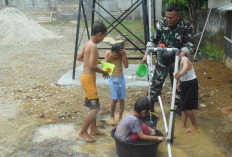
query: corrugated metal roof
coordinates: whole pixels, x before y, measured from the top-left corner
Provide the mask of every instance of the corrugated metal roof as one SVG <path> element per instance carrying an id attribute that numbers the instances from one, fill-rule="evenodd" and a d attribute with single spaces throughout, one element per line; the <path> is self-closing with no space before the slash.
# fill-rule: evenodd
<path id="1" fill-rule="evenodd" d="M 231 11 L 232 9 L 232 3 L 227 5 L 226 5 L 217 9 L 220 11 Z"/>

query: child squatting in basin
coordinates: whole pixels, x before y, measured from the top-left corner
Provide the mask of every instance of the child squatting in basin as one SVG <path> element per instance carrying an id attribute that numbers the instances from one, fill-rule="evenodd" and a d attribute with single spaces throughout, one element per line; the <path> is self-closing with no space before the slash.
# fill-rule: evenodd
<path id="1" fill-rule="evenodd" d="M 115 136 L 122 141 L 129 141 L 134 142 L 138 140 L 138 139 L 143 140 L 159 140 L 163 141 L 165 137 L 161 136 L 154 136 L 155 134 L 155 130 L 151 128 L 146 124 L 141 121 L 140 118 L 142 118 L 146 116 L 149 113 L 150 109 L 150 102 L 147 97 L 140 97 L 142 98 L 138 98 L 135 104 L 134 109 L 134 110 L 130 112 L 125 116 L 122 119 L 118 124 L 118 125 L 115 132 Z"/>

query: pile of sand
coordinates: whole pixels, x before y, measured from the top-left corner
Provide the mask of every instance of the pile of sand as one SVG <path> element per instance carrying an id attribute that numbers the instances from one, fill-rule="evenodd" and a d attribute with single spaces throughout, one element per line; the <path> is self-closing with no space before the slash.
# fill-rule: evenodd
<path id="1" fill-rule="evenodd" d="M 61 37 L 47 30 L 33 20 L 28 18 L 27 16 L 18 10 L 14 8 L 6 8 L 2 10 L 0 10 L 0 43 L 3 44 L 27 44 L 33 41 L 40 41 L 47 38 L 59 38 Z"/>

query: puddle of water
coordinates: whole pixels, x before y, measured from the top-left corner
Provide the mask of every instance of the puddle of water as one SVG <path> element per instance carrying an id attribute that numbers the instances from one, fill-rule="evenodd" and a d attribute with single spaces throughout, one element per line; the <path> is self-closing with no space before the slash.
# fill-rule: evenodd
<path id="1" fill-rule="evenodd" d="M 185 157 L 197 157 L 195 156 L 204 157 L 210 157 L 214 156 L 221 157 L 226 157 L 226 156 L 222 151 L 216 142 L 216 138 L 212 136 L 211 131 L 217 128 L 216 124 L 212 120 L 196 117 L 199 129 L 198 131 L 199 132 L 195 131 L 191 133 L 186 133 L 186 128 L 180 128 L 181 118 L 178 116 L 176 116 L 175 121 L 174 141 L 171 145 L 172 156 Z M 158 153 L 156 154 L 160 157 L 164 157 L 168 156 L 167 147 L 166 142 L 162 142 L 159 146 Z M 157 127 L 160 131 L 164 133 L 163 120 L 161 116 Z M 157 111 L 158 115 L 162 115 L 159 107 L 157 104 L 156 109 L 156 113 Z M 168 105 L 164 105 L 165 114 L 169 111 Z M 166 114 L 166 117 L 168 122 L 166 123 L 169 123 L 169 114 Z M 191 124 L 190 120 L 188 119 L 187 127 L 189 127 Z"/>
<path id="2" fill-rule="evenodd" d="M 227 157 L 222 151 L 216 142 L 212 134 L 212 130 L 217 128 L 216 124 L 212 120 L 196 117 L 198 122 L 199 128 L 198 132 L 186 133 L 186 128 L 180 128 L 179 126 L 181 122 L 181 118 L 177 115 L 175 119 L 175 124 L 174 141 L 171 145 L 172 156 L 185 157 L 197 157 L 195 156 L 204 157 L 210 157 L 214 156 L 221 157 Z M 111 156 L 116 156 L 116 149 L 114 141 L 111 135 L 111 130 L 115 127 L 109 126 L 104 128 L 104 131 L 107 133 L 108 137 L 100 137 L 95 144 L 91 144 L 83 142 L 79 142 L 77 147 L 72 148 L 76 151 L 81 152 L 97 152 L 97 154 L 106 154 L 106 150 L 112 153 Z M 157 156 L 162 157 L 167 157 L 168 155 L 166 141 L 163 141 L 158 147 Z M 156 113 L 161 117 L 156 128 L 164 134 L 165 134 L 162 116 L 159 105 L 156 105 Z M 164 109 L 166 114 L 166 118 L 169 124 L 169 110 L 168 105 L 164 105 Z M 107 115 L 101 118 L 105 119 L 103 120 L 109 121 L 111 116 Z M 187 128 L 191 125 L 188 119 Z M 118 114 L 115 114 L 116 119 L 118 116 Z M 124 116 L 128 113 L 124 112 Z"/>
<path id="3" fill-rule="evenodd" d="M 68 124 L 52 124 L 48 125 L 38 128 L 34 137 L 32 141 L 33 142 L 41 142 L 47 139 L 57 137 L 63 139 L 68 139 L 66 140 L 73 139 L 77 138 L 77 132 L 76 125 L 74 123 L 70 123 Z"/>
<path id="4" fill-rule="evenodd" d="M 78 140 L 76 143 L 78 144 L 74 146 L 72 148 L 73 151 L 78 152 L 88 152 L 90 156 L 108 157 L 109 156 L 113 157 L 117 157 L 115 149 L 115 145 L 114 141 L 111 136 L 111 130 L 112 130 L 116 127 L 112 126 L 106 126 L 108 127 L 103 127 L 105 128 L 100 130 L 102 130 L 108 135 L 106 136 L 94 136 L 94 137 L 96 140 L 96 142 L 92 143 L 88 143 L 82 140 Z M 109 118 L 105 120 L 109 120 Z"/>
<path id="5" fill-rule="evenodd" d="M 102 124 L 100 129 L 104 131 L 108 136 L 94 136 L 96 142 L 92 143 L 88 143 L 83 140 L 79 139 L 77 135 L 78 131 L 75 124 L 52 124 L 38 129 L 36 135 L 33 140 L 33 142 L 40 142 L 45 140 L 49 138 L 56 137 L 68 140 L 76 140 L 76 143 L 71 146 L 72 151 L 79 153 L 83 153 L 89 157 L 93 156 L 106 157 L 110 156 L 113 157 L 117 157 L 116 152 L 115 142 L 111 136 L 111 132 L 116 126 L 110 126 L 105 124 L 110 120 L 110 115 L 106 115 L 100 118 Z M 213 136 L 212 130 L 216 129 L 216 123 L 214 123 L 208 119 L 205 119 L 197 117 L 197 121 L 199 126 L 199 132 L 195 131 L 191 133 L 186 133 L 186 128 L 184 129 L 179 127 L 181 120 L 177 115 L 175 121 L 176 123 L 174 135 L 174 141 L 171 145 L 172 156 L 185 157 L 197 157 L 195 156 L 204 157 L 210 157 L 214 156 L 221 157 L 226 157 L 226 156 L 215 141 L 216 141 Z M 158 147 L 157 156 L 162 157 L 167 157 L 168 155 L 166 141 L 163 141 Z M 156 128 L 164 134 L 163 120 L 161 116 Z M 164 105 L 167 119 L 169 122 L 168 105 Z M 158 105 L 156 105 L 156 112 L 158 115 L 162 115 L 160 109 Z M 119 114 L 115 114 L 116 119 Z M 189 119 L 187 125 L 190 126 Z M 125 111 L 123 115 L 127 114 Z"/>

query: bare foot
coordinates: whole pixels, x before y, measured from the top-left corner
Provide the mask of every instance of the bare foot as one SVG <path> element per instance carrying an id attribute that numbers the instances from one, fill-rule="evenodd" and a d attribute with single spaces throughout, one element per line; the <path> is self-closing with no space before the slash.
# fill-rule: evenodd
<path id="1" fill-rule="evenodd" d="M 113 126 L 117 125 L 116 124 L 114 117 L 113 119 L 112 117 L 109 124 Z"/>
<path id="2" fill-rule="evenodd" d="M 182 125 L 181 123 L 180 128 L 186 128 L 186 125 Z"/>
<path id="3" fill-rule="evenodd" d="M 198 127 L 197 126 L 193 126 L 191 127 L 186 130 L 186 133 L 190 133 L 195 130 L 198 130 Z"/>
<path id="4" fill-rule="evenodd" d="M 96 140 L 91 137 L 88 133 L 82 133 L 78 132 L 80 133 L 78 134 L 80 138 L 81 138 L 87 142 L 95 142 Z"/>
<path id="5" fill-rule="evenodd" d="M 90 131 L 90 135 L 107 135 L 105 133 L 97 129 L 93 130 Z"/>

